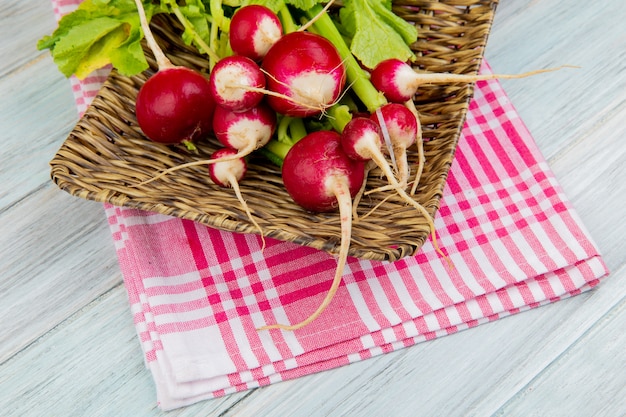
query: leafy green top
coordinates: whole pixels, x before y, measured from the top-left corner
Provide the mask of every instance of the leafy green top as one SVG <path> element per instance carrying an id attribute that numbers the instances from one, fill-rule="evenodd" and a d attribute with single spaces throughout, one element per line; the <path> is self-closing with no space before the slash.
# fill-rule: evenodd
<path id="1" fill-rule="evenodd" d="M 79 78 L 84 78 L 94 70 L 110 64 L 117 68 L 123 75 L 134 75 L 146 69 L 148 65 L 143 52 L 140 42 L 143 36 L 141 32 L 138 14 L 133 0 L 85 0 L 76 10 L 60 19 L 57 29 L 51 35 L 45 36 L 38 42 L 37 46 L 40 50 L 49 49 L 58 68 L 67 77 L 74 74 Z M 146 4 L 146 13 L 150 16 L 154 13 L 155 7 Z"/>
<path id="2" fill-rule="evenodd" d="M 134 0 L 84 0 L 75 11 L 68 14 L 61 19 L 55 31 L 39 40 L 37 47 L 41 50 L 48 49 L 60 71 L 67 77 L 74 75 L 83 79 L 94 70 L 110 64 L 122 74 L 129 76 L 140 73 L 148 67 L 141 45 L 143 36 Z M 235 8 L 252 3 L 265 5 L 279 14 L 286 27 L 294 27 L 294 20 L 328 0 L 186 0 L 183 5 L 178 5 L 176 0 L 162 0 L 158 2 L 143 0 L 148 19 L 159 13 L 175 14 L 185 28 L 182 38 L 185 43 L 194 45 L 213 60 L 230 54 L 227 37 L 229 18 Z M 350 51 L 364 65 L 371 68 L 384 59 L 392 57 L 410 61 L 414 55 L 408 46 L 418 38 L 416 28 L 393 13 L 390 0 L 343 0 L 339 13 L 332 18 L 348 40 Z"/>
<path id="3" fill-rule="evenodd" d="M 369 68 L 375 67 L 380 61 L 390 58 L 396 58 L 406 61 L 414 58 L 414 54 L 408 46 L 417 39 L 417 28 L 396 15 L 391 10 L 391 1 L 365 0 L 350 0 L 344 2 L 344 7 L 340 9 L 340 19 L 343 27 L 351 38 L 350 48 L 353 55 L 359 59 L 363 65 Z"/>

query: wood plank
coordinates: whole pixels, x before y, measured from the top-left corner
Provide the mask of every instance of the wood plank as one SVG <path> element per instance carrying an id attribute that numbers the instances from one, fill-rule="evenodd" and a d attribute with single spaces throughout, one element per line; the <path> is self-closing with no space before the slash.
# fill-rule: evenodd
<path id="1" fill-rule="evenodd" d="M 622 99 L 611 108 L 599 114 L 600 119 L 586 131 L 581 132 L 581 136 L 563 152 L 559 152 L 552 160 L 551 165 L 563 188 L 600 249 L 605 261 L 611 270 L 616 270 L 624 265 L 626 250 L 626 239 L 624 239 L 624 200 L 626 172 L 626 148 L 623 143 L 625 135 L 614 133 L 622 131 L 626 117 L 626 100 Z"/>
<path id="2" fill-rule="evenodd" d="M 557 0 L 532 1 L 528 0 L 519 0 L 514 2 L 501 2 L 497 11 L 493 29 L 486 50 L 486 55 L 496 73 L 513 73 L 568 64 L 579 65 L 581 69 L 569 69 L 519 80 L 502 80 L 502 84 L 510 96 L 514 98 L 513 102 L 548 159 L 579 138 L 602 118 L 601 113 L 611 109 L 616 100 L 623 100 L 623 93 L 626 89 L 626 78 L 624 48 L 626 33 L 623 22 L 623 3 L 610 0 L 595 1 L 592 7 L 570 3 L 566 6 Z"/>
<path id="3" fill-rule="evenodd" d="M 514 416 L 536 415 L 539 407 L 542 415 L 559 416 L 621 416 L 626 415 L 626 372 L 622 372 L 626 367 L 626 297 L 623 297 L 620 303 L 615 306 L 593 327 L 587 331 L 565 352 L 548 365 L 544 371 L 531 381 L 513 398 L 497 411 L 499 415 Z M 623 279 L 625 275 L 623 270 L 618 273 Z"/>
<path id="4" fill-rule="evenodd" d="M 55 69 L 49 56 L 33 60 L 19 70 L 3 76 L 0 85 L 0 124 L 2 132 L 2 150 L 0 157 L 0 211 L 20 200 L 43 185 L 50 183 L 50 170 L 49 163 L 78 120 L 77 114 L 69 82 Z"/>
<path id="5" fill-rule="evenodd" d="M 143 362 L 143 356 L 135 333 L 124 286 L 118 285 L 99 296 L 46 334 L 3 364 L 0 373 L 0 409 L 5 416 L 133 416 L 164 415 L 157 409 L 153 381 Z M 181 409 L 166 415 L 170 416 L 217 415 L 216 410 L 227 409 L 245 394 L 239 394 Z"/>
<path id="6" fill-rule="evenodd" d="M 0 363 L 40 337 L 67 317 L 115 285 L 119 285 L 122 279 L 108 225 L 101 204 L 83 201 L 65 194 L 52 184 L 48 184 L 1 213 L 2 225 L 0 236 L 0 277 L 0 306 Z"/>
<path id="7" fill-rule="evenodd" d="M 36 45 L 38 40 L 45 35 L 51 34 L 56 25 L 51 2 L 47 1 L 17 1 L 12 0 L 0 2 L 0 39 L 4 40 L 0 45 L 0 77 L 27 65 L 35 56 L 44 56 L 50 54 L 36 50 Z"/>

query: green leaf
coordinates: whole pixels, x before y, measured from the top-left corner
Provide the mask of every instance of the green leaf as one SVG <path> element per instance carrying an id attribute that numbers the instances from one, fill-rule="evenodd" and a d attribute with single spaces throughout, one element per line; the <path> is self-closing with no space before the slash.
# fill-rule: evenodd
<path id="1" fill-rule="evenodd" d="M 409 47 L 411 43 L 417 40 L 417 32 L 416 28 L 396 15 L 387 7 L 377 0 L 344 0 L 344 7 L 340 9 L 340 17 L 343 28 L 351 38 L 350 49 L 353 54 L 364 65 L 369 68 L 373 68 L 384 59 L 395 58 L 405 61 L 414 58 L 414 54 Z"/>
<path id="2" fill-rule="evenodd" d="M 54 61 L 62 73 L 68 77 L 72 75 L 83 78 L 94 70 L 110 64 L 117 68 L 124 75 L 135 75 L 148 67 L 141 45 L 142 35 L 137 11 L 134 0 L 84 0 L 75 11 L 64 16 L 59 22 L 57 29 L 51 34 L 40 39 L 37 46 L 40 50 L 49 49 Z M 149 18 L 158 8 L 149 3 L 145 7 Z"/>
<path id="3" fill-rule="evenodd" d="M 418 33 L 416 27 L 395 14 L 391 9 L 391 1 L 387 2 L 389 6 L 385 7 L 382 2 L 372 1 L 370 3 L 373 9 L 381 19 L 383 21 L 397 33 L 401 35 L 405 43 L 409 45 L 416 41 Z"/>
<path id="4" fill-rule="evenodd" d="M 62 73 L 67 76 L 74 74 L 76 70 L 80 67 L 82 63 L 91 60 L 102 60 L 98 57 L 89 57 L 91 53 L 98 55 L 105 49 L 103 44 L 110 40 L 117 46 L 121 43 L 119 37 L 119 31 L 115 32 L 123 24 L 119 20 L 104 17 L 100 17 L 77 25 L 72 28 L 54 44 L 53 51 L 54 60 Z M 103 42 L 99 42 L 102 38 Z"/>
<path id="5" fill-rule="evenodd" d="M 40 39 L 37 45 L 39 50 L 48 49 L 52 49 L 56 43 L 63 37 L 66 36 L 68 31 L 73 27 L 90 18 L 90 14 L 82 9 L 78 9 L 62 17 L 59 22 L 57 28 L 51 35 L 47 35 Z"/>
<path id="6" fill-rule="evenodd" d="M 130 25 L 130 33 L 125 41 L 116 49 L 110 52 L 110 57 L 111 63 L 122 75 L 131 76 L 140 73 L 148 68 L 148 64 L 146 60 L 144 51 L 141 42 L 143 35 L 141 31 L 138 16 L 132 16 L 133 19 L 137 19 L 136 24 Z"/>
<path id="7" fill-rule="evenodd" d="M 255 4 L 264 6 L 268 8 L 276 13 L 280 10 L 285 6 L 286 2 L 285 0 L 244 0 L 241 5 L 246 5 Z M 289 0 L 287 0 L 288 4 Z"/>
<path id="8" fill-rule="evenodd" d="M 291 5 L 301 10 L 306 11 L 307 11 L 315 6 L 315 5 L 320 4 L 327 3 L 328 0 L 285 0 L 285 4 Z"/>
<path id="9" fill-rule="evenodd" d="M 74 73 L 79 79 L 83 79 L 95 70 L 103 67 L 111 63 L 111 54 L 117 50 L 127 37 L 126 31 L 123 25 L 119 25 L 116 29 L 111 31 L 104 36 L 93 43 L 89 48 L 88 53 L 84 54 L 83 58 L 78 61 L 78 65 L 74 69 Z"/>

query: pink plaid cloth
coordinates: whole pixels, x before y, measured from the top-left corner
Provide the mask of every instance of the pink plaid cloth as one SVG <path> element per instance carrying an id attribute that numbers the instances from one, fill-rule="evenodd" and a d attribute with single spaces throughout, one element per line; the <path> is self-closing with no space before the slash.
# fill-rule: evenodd
<path id="1" fill-rule="evenodd" d="M 451 270 L 428 241 L 417 255 L 391 263 L 349 259 L 340 288 L 327 310 L 311 324 L 294 332 L 254 330 L 267 323 L 298 323 L 318 307 L 329 286 L 337 262 L 327 253 L 270 238 L 263 253 L 259 236 L 222 232 L 186 220 L 109 205 L 105 206 L 146 364 L 153 374 L 160 408 L 168 409 L 341 366 L 395 350 L 575 295 L 595 287 L 609 272 L 597 250 L 498 81 L 486 81 L 477 86 L 435 224 L 440 243 L 456 266 Z M 83 82 L 71 80 L 79 111 L 83 113 L 109 71 L 102 69 Z M 78 1 L 53 1 L 57 16 L 70 10 Z M 491 71 L 485 63 L 481 71 Z"/>

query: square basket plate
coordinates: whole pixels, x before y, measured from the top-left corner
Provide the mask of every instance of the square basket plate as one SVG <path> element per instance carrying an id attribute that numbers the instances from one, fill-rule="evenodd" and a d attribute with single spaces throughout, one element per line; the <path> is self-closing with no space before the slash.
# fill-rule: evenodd
<path id="1" fill-rule="evenodd" d="M 145 138 L 137 125 L 134 113 L 134 101 L 139 88 L 154 71 L 155 63 L 150 59 L 151 69 L 137 76 L 125 77 L 113 70 L 99 93 L 50 163 L 52 180 L 63 190 L 77 197 L 189 219 L 219 229 L 244 233 L 259 233 L 241 207 L 232 190 L 218 187 L 208 178 L 206 165 L 178 170 L 144 186 L 134 187 L 164 169 L 195 160 L 206 159 L 220 145 L 212 138 L 198 142 L 198 154 L 189 153 L 184 146 L 166 146 L 154 143 Z M 498 1 L 394 1 L 394 13 L 417 26 L 420 39 L 412 46 L 418 56 L 416 67 L 424 71 L 476 74 L 479 69 Z M 315 214 L 307 212 L 293 203 L 283 187 L 279 169 L 261 156 L 250 157 L 248 174 L 241 184 L 241 191 L 265 236 L 336 253 L 340 242 L 340 221 L 337 213 Z M 422 123 L 426 161 L 415 198 L 433 217 L 436 213 L 473 91 L 473 84 L 425 85 L 414 99 Z M 414 254 L 429 236 L 428 222 L 417 210 L 388 192 L 377 192 L 362 198 L 357 209 L 359 217 L 353 224 L 350 256 L 367 259 L 392 261 Z M 207 72 L 207 60 L 181 41 L 176 22 L 159 14 L 151 23 L 156 37 L 174 64 L 187 66 Z M 370 173 L 368 184 L 370 189 L 385 185 L 385 181 L 376 170 Z M 414 167 L 417 161 L 417 150 L 412 150 L 408 158 Z M 365 216 L 384 199 L 381 205 Z"/>

